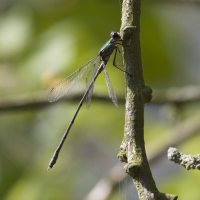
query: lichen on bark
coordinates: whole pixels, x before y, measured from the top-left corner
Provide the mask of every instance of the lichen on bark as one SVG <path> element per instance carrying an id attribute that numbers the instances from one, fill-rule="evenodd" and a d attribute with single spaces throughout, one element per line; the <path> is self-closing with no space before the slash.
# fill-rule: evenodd
<path id="1" fill-rule="evenodd" d="M 151 100 L 152 96 L 152 92 L 151 88 L 145 85 L 143 77 L 143 72 L 141 59 L 140 38 L 140 16 L 141 0 L 124 0 L 122 8 L 122 23 L 120 33 L 122 37 L 124 45 L 130 41 L 130 45 L 123 46 L 123 50 L 124 64 L 125 70 L 129 73 L 125 73 L 126 83 L 126 95 L 125 118 L 125 124 L 124 137 L 120 149 L 118 156 L 121 162 L 126 162 L 125 169 L 126 173 L 131 177 L 138 192 L 139 200 L 159 200 L 170 199 L 170 200 L 179 198 L 176 195 L 160 193 L 157 188 L 151 173 L 145 150 L 144 133 L 144 105 Z M 131 74 L 132 76 L 128 75 Z"/>

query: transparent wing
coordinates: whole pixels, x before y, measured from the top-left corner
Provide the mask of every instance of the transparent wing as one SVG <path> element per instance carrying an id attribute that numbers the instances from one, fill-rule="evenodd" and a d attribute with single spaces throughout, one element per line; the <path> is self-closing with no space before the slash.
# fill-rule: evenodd
<path id="1" fill-rule="evenodd" d="M 86 97 L 86 106 L 87 110 L 89 110 L 91 102 L 91 100 L 93 92 L 94 87 L 94 83 L 93 81 L 91 88 L 88 92 L 87 96 Z"/>
<path id="2" fill-rule="evenodd" d="M 112 101 L 117 108 L 118 106 L 118 101 L 113 87 L 109 76 L 107 72 L 107 70 L 105 66 L 104 67 L 104 75 L 107 88 L 109 96 L 112 100 Z"/>
<path id="3" fill-rule="evenodd" d="M 59 99 L 65 95 L 83 76 L 84 74 L 88 69 L 93 62 L 99 56 L 96 56 L 90 60 L 80 68 L 64 79 L 56 84 L 54 87 L 52 87 L 48 94 L 48 101 L 51 102 L 57 101 Z"/>
<path id="4" fill-rule="evenodd" d="M 98 56 L 95 61 L 95 62 L 88 73 L 86 77 L 86 84 L 87 90 L 91 83 L 92 83 L 91 89 L 89 90 L 87 95 L 86 98 L 86 106 L 87 110 L 89 110 L 92 96 L 94 87 L 94 78 L 101 63 L 100 58 L 100 56 Z M 99 64 L 98 62 L 99 60 Z"/>
<path id="5" fill-rule="evenodd" d="M 97 71 L 98 67 L 100 64 L 100 56 L 97 56 L 97 57 L 93 65 L 87 74 L 86 79 L 86 88 L 88 89 L 89 86 L 92 81 L 93 81 Z M 98 62 L 99 60 L 99 64 Z"/>

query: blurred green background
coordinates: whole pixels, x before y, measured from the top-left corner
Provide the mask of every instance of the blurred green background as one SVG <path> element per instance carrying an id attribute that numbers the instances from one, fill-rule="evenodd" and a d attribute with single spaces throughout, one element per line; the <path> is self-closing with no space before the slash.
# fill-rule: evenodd
<path id="1" fill-rule="evenodd" d="M 119 162 L 117 156 L 123 136 L 124 122 L 124 104 L 120 103 L 118 109 L 111 103 L 94 100 L 88 112 L 84 104 L 69 134 L 54 168 L 47 172 L 46 170 L 51 157 L 70 121 L 78 105 L 78 101 L 49 103 L 48 106 L 14 110 L 0 110 L 0 200 L 50 200 L 83 199 L 100 179 L 114 166 Z M 41 98 L 46 98 L 49 89 L 60 80 L 73 72 L 97 54 L 99 50 L 110 37 L 111 31 L 119 31 L 121 20 L 121 1 L 106 0 L 0 0 L 0 105 L 34 96 L 36 102 Z M 154 89 L 166 90 L 176 87 L 180 88 L 190 86 L 198 86 L 200 82 L 199 76 L 200 50 L 200 28 L 199 24 L 200 16 L 200 7 L 198 3 L 181 2 L 172 3 L 153 1 L 143 1 L 141 11 L 141 39 L 142 59 L 145 83 Z M 145 140 L 147 145 L 154 144 L 155 151 L 159 152 L 168 140 L 175 140 L 175 135 L 166 134 L 178 124 L 199 115 L 199 101 L 185 103 L 178 107 L 166 101 L 164 104 L 156 102 L 145 106 Z M 151 166 L 152 171 L 158 188 L 161 192 L 174 193 L 182 200 L 192 199 L 199 200 L 200 193 L 199 189 L 200 175 L 198 171 L 187 171 L 180 166 L 167 161 L 167 152 L 164 157 L 156 160 Z M 137 194 L 130 180 L 125 179 L 107 199 L 137 199 Z M 124 96 L 125 82 L 123 73 L 112 66 L 112 56 L 107 66 L 108 72 L 118 97 Z M 199 137 L 198 133 L 176 147 L 187 154 L 196 154 L 200 153 Z M 107 95 L 104 78 L 101 74 L 95 84 L 94 94 Z M 74 92 L 85 92 L 84 80 L 74 88 Z M 191 89 L 186 95 L 190 96 Z"/>

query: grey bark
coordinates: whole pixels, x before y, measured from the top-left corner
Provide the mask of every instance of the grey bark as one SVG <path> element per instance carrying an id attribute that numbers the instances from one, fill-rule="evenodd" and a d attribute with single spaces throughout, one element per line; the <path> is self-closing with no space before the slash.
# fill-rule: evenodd
<path id="1" fill-rule="evenodd" d="M 125 69 L 132 77 L 126 74 L 126 95 L 125 118 L 125 124 L 124 137 L 120 149 L 118 156 L 121 162 L 126 162 L 125 169 L 126 173 L 131 177 L 138 192 L 139 200 L 161 200 L 168 199 L 173 200 L 178 198 L 177 195 L 160 193 L 157 188 L 151 173 L 145 150 L 144 135 L 144 105 L 151 100 L 152 96 L 151 97 L 152 92 L 151 87 L 145 86 L 143 78 L 143 72 L 141 60 L 140 37 L 140 18 L 141 0 L 124 0 L 122 8 L 122 23 L 120 32 L 124 43 L 128 43 L 130 41 L 130 46 L 123 48 L 124 63 Z"/>

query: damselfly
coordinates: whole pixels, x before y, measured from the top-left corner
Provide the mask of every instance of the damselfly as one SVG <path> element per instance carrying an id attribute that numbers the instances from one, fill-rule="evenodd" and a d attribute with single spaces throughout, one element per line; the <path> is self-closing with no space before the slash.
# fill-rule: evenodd
<path id="1" fill-rule="evenodd" d="M 60 151 L 65 140 L 70 130 L 79 111 L 82 105 L 84 100 L 86 100 L 86 105 L 87 109 L 89 109 L 93 92 L 94 84 L 96 79 L 101 72 L 104 71 L 104 75 L 108 93 L 114 104 L 118 107 L 118 103 L 116 95 L 108 74 L 107 72 L 106 65 L 110 57 L 110 56 L 113 52 L 115 50 L 114 60 L 113 61 L 113 65 L 118 68 L 115 62 L 117 51 L 117 49 L 120 53 L 119 47 L 118 49 L 118 44 L 126 46 L 122 42 L 121 36 L 116 32 L 111 32 L 111 38 L 100 50 L 97 56 L 96 56 L 90 60 L 80 68 L 70 75 L 58 83 L 49 91 L 48 98 L 49 102 L 53 102 L 56 101 L 62 97 L 82 78 L 84 74 L 89 70 L 87 74 L 86 79 L 86 83 L 87 89 L 81 100 L 77 109 L 64 135 L 59 145 L 55 151 L 50 162 L 47 170 L 48 170 L 53 167 L 53 166 L 56 162 Z M 91 69 L 88 68 L 92 65 Z"/>

